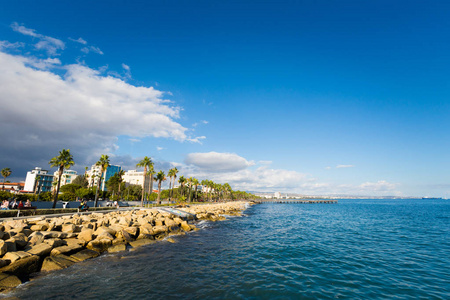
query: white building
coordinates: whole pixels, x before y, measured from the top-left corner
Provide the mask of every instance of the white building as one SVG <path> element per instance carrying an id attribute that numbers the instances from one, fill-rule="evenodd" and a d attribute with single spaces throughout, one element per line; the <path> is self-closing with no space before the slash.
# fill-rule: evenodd
<path id="1" fill-rule="evenodd" d="M 60 187 L 61 186 L 68 184 L 73 183 L 73 181 L 77 176 L 77 172 L 73 170 L 64 170 L 62 175 Z M 58 170 L 54 172 L 54 180 L 58 181 L 59 172 Z"/>
<path id="2" fill-rule="evenodd" d="M 150 183 L 150 177 L 148 173 L 144 181 L 144 171 L 130 170 L 124 173 L 123 180 L 126 184 L 126 186 L 133 185 L 141 185 L 142 188 L 146 191 L 148 191 Z M 153 188 L 155 188 L 155 181 L 153 181 Z"/>
<path id="3" fill-rule="evenodd" d="M 282 197 L 280 192 L 275 192 L 274 194 L 274 198 L 279 199 L 283 198 Z"/>
<path id="4" fill-rule="evenodd" d="M 51 191 L 52 189 L 52 184 L 54 176 L 49 174 L 47 170 L 42 170 L 42 168 L 40 168 L 36 167 L 34 170 L 27 172 L 27 174 L 24 187 L 24 191 L 33 192 L 44 192 Z M 36 180 L 39 179 L 38 181 Z"/>
<path id="5" fill-rule="evenodd" d="M 105 174 L 101 174 L 101 166 L 95 165 L 95 164 L 91 166 L 91 169 L 86 172 L 86 178 L 88 181 L 88 185 L 89 187 L 96 186 L 100 177 L 102 175 L 106 177 L 102 179 L 101 188 L 101 190 L 107 190 L 105 186 L 105 183 L 115 174 L 121 170 L 121 167 L 116 165 L 109 165 L 106 171 L 106 175 Z"/>

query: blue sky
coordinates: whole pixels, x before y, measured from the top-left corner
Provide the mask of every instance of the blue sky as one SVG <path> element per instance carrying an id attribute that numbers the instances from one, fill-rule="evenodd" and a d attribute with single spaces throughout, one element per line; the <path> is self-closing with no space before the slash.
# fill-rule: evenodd
<path id="1" fill-rule="evenodd" d="M 101 153 L 109 153 L 112 162 L 131 169 L 144 155 L 153 157 L 159 168 L 165 170 L 177 165 L 183 175 L 229 183 L 236 190 L 294 192 L 313 195 L 331 194 L 427 196 L 450 197 L 448 139 L 450 104 L 449 68 L 450 64 L 450 4 L 446 1 L 182 1 L 5 1 L 0 4 L 0 99 L 3 108 L 0 113 L 1 128 L 0 168 L 10 167 L 18 180 L 25 177 L 26 171 L 37 166 L 48 167 L 48 162 L 61 148 L 70 148 L 75 157 L 77 171 L 96 162 Z"/>

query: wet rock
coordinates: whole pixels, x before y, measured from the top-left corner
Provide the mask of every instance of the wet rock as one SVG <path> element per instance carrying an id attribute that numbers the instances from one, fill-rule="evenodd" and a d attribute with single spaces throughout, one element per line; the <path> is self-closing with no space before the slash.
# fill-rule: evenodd
<path id="1" fill-rule="evenodd" d="M 83 246 L 77 244 L 73 244 L 73 245 L 62 246 L 58 247 L 52 249 L 50 255 L 52 256 L 56 256 L 61 254 L 68 255 L 72 254 L 83 249 Z"/>
<path id="2" fill-rule="evenodd" d="M 0 274 L 0 291 L 3 292 L 8 291 L 16 287 L 22 283 L 22 281 L 17 277 L 18 276 L 1 273 Z"/>
<path id="3" fill-rule="evenodd" d="M 155 240 L 147 239 L 138 239 L 140 240 L 133 241 L 129 243 L 131 247 L 135 248 L 140 247 L 142 246 L 156 243 L 156 241 Z"/>
<path id="4" fill-rule="evenodd" d="M 92 250 L 88 249 L 84 249 L 70 256 L 71 258 L 77 261 L 82 261 L 93 258 L 97 257 L 101 254 L 99 252 Z"/>
<path id="5" fill-rule="evenodd" d="M 45 243 L 39 243 L 41 244 L 34 245 L 26 249 L 26 253 L 27 252 L 32 255 L 43 256 L 48 256 L 50 253 L 52 249 L 53 248 L 49 245 Z"/>
<path id="6" fill-rule="evenodd" d="M 107 251 L 110 253 L 121 252 L 126 250 L 126 244 L 124 243 L 118 243 L 120 244 L 111 245 L 113 246 L 109 247 Z"/>
<path id="7" fill-rule="evenodd" d="M 31 254 L 23 251 L 17 251 L 15 252 L 7 252 L 3 257 L 4 260 L 8 260 L 12 263 L 16 262 L 17 260 L 31 256 Z"/>
<path id="8" fill-rule="evenodd" d="M 59 270 L 69 267 L 74 264 L 76 260 L 65 255 L 59 255 L 57 256 L 50 256 L 45 258 L 42 265 L 41 271 L 44 272 Z"/>
<path id="9" fill-rule="evenodd" d="M 22 259 L 20 259 L 11 264 L 0 269 L 0 272 L 8 274 L 17 276 L 20 280 L 28 279 L 29 275 L 30 274 L 39 271 L 40 265 L 40 258 L 37 256 L 33 255 Z"/>

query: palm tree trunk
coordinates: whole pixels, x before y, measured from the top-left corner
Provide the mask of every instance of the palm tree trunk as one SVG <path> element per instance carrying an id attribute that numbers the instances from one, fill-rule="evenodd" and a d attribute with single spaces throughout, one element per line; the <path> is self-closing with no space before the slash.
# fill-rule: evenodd
<path id="1" fill-rule="evenodd" d="M 98 202 L 99 192 L 101 182 L 102 176 L 100 176 L 97 186 L 95 198 L 94 207 L 97 207 Z"/>
<path id="2" fill-rule="evenodd" d="M 148 195 L 148 201 L 150 201 L 150 197 L 152 193 L 152 173 L 150 173 L 150 179 L 149 177 L 151 184 L 149 184 Z"/>
<path id="3" fill-rule="evenodd" d="M 160 198 L 161 190 L 161 180 L 158 184 L 158 192 L 157 203 L 158 205 L 161 204 Z"/>
<path id="4" fill-rule="evenodd" d="M 58 199 L 59 192 L 61 180 L 64 167 L 62 166 L 60 166 L 59 171 L 59 176 L 58 180 L 57 189 L 55 194 L 53 203 L 52 208 L 55 208 L 56 207 L 56 203 Z"/>

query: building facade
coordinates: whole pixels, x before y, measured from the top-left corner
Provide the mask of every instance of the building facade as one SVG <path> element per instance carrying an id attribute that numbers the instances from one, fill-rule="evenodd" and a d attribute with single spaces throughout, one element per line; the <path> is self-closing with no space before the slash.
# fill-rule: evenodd
<path id="1" fill-rule="evenodd" d="M 107 191 L 106 185 L 105 183 L 113 176 L 121 170 L 121 167 L 116 165 L 109 165 L 106 171 L 106 176 L 105 174 L 101 174 L 101 167 L 97 165 L 92 165 L 90 171 L 89 169 L 86 173 L 87 179 L 90 187 L 96 186 L 101 175 L 105 175 L 105 176 L 102 180 L 100 187 L 101 187 L 101 190 Z"/>
<path id="2" fill-rule="evenodd" d="M 47 170 L 42 170 L 42 168 L 36 167 L 34 170 L 27 172 L 27 174 L 24 187 L 24 191 L 40 193 L 38 192 L 47 192 L 52 190 L 52 184 L 54 176 L 50 174 L 49 175 Z"/>
<path id="3" fill-rule="evenodd" d="M 73 181 L 77 176 L 77 172 L 73 170 L 64 170 L 62 176 L 60 186 L 61 186 L 72 183 Z M 54 172 L 54 180 L 58 181 L 59 172 L 58 170 Z"/>

